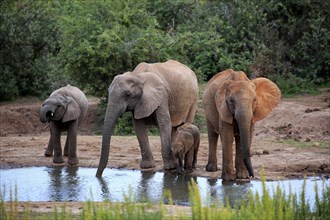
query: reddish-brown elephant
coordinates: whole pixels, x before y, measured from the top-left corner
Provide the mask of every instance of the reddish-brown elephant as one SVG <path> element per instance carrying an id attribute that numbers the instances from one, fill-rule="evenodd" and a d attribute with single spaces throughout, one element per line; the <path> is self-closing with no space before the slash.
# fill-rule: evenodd
<path id="1" fill-rule="evenodd" d="M 250 155 L 250 150 L 254 127 L 254 123 L 266 117 L 279 102 L 281 97 L 281 93 L 278 87 L 271 80 L 264 78 L 257 78 L 250 81 L 245 73 L 240 71 L 234 71 L 230 69 L 219 73 L 212 78 L 207 84 L 203 97 L 203 105 L 206 116 L 209 144 L 209 154 L 208 163 L 206 167 L 207 171 L 217 171 L 217 157 L 216 153 L 218 138 L 220 134 L 223 154 L 222 163 L 222 174 L 221 176 L 223 180 L 231 180 L 248 178 L 254 176 Z M 233 165 L 233 143 L 234 137 L 236 148 L 235 164 L 236 174 Z"/>

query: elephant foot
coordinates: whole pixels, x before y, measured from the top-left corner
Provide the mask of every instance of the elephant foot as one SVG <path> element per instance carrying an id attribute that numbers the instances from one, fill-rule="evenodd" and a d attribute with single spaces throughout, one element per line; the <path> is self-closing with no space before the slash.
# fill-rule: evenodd
<path id="1" fill-rule="evenodd" d="M 69 155 L 68 152 L 69 151 L 64 151 L 64 156 L 68 157 L 67 156 Z"/>
<path id="2" fill-rule="evenodd" d="M 79 163 L 79 161 L 77 157 L 69 157 L 68 160 L 68 164 L 71 165 L 75 165 Z"/>
<path id="3" fill-rule="evenodd" d="M 206 167 L 206 171 L 210 172 L 214 172 L 217 171 L 217 163 L 215 162 L 208 162 L 207 166 Z"/>
<path id="4" fill-rule="evenodd" d="M 173 159 L 173 161 L 169 160 L 170 161 L 165 162 L 167 161 L 164 161 L 164 169 L 167 170 L 171 170 L 176 169 L 176 165 L 174 161 Z"/>
<path id="5" fill-rule="evenodd" d="M 183 173 L 182 169 L 178 168 L 180 169 L 176 168 L 176 171 L 178 175 L 182 175 Z"/>
<path id="6" fill-rule="evenodd" d="M 236 176 L 237 175 L 233 174 L 222 173 L 221 177 L 223 181 L 232 181 L 236 180 Z"/>
<path id="7" fill-rule="evenodd" d="M 46 149 L 44 153 L 44 154 L 46 157 L 50 157 L 53 156 L 53 152 L 48 149 Z"/>
<path id="8" fill-rule="evenodd" d="M 193 172 L 193 169 L 192 168 L 188 168 L 184 170 L 184 174 L 189 174 Z"/>
<path id="9" fill-rule="evenodd" d="M 249 174 L 247 170 L 237 170 L 236 173 L 236 178 L 239 179 L 249 179 Z"/>
<path id="10" fill-rule="evenodd" d="M 57 156 L 59 157 L 54 157 L 53 160 L 54 163 L 64 163 L 64 160 L 62 156 Z"/>
<path id="11" fill-rule="evenodd" d="M 154 168 L 155 166 L 155 162 L 152 160 L 142 160 L 140 163 L 140 167 L 143 169 Z"/>

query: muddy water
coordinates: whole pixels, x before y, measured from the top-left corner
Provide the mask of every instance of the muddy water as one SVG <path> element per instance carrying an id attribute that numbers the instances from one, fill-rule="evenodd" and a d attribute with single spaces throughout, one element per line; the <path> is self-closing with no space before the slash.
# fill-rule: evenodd
<path id="1" fill-rule="evenodd" d="M 250 190 L 262 194 L 262 183 L 259 181 L 225 183 L 218 179 L 210 179 L 202 177 L 179 176 L 157 172 L 136 171 L 128 170 L 106 169 L 103 178 L 95 178 L 96 168 L 62 167 L 36 167 L 0 170 L 1 192 L 5 201 L 10 200 L 10 191 L 14 195 L 16 186 L 17 192 L 17 199 L 20 201 L 84 201 L 88 200 L 99 201 L 108 200 L 116 202 L 123 202 L 125 196 L 131 193 L 135 201 L 145 201 L 145 199 L 154 203 L 158 203 L 162 201 L 165 190 L 171 191 L 173 202 L 180 205 L 189 205 L 188 186 L 192 178 L 197 182 L 204 204 L 211 201 L 220 201 L 224 202 L 227 196 L 231 205 L 247 196 Z M 303 188 L 303 180 L 290 180 L 284 181 L 265 182 L 271 194 L 275 189 L 279 185 L 287 194 L 291 187 L 291 192 L 299 194 Z M 329 180 L 323 180 L 316 178 L 310 178 L 306 180 L 306 197 L 312 207 L 314 205 L 315 195 L 314 187 L 316 183 L 319 189 L 323 188 L 325 183 L 328 187 L 330 184 Z M 321 189 L 319 195 L 321 198 Z"/>

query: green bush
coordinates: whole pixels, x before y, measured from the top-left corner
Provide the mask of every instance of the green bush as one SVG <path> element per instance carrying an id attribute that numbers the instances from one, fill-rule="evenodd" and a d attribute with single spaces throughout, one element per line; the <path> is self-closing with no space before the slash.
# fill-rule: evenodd
<path id="1" fill-rule="evenodd" d="M 69 83 L 80 87 L 90 95 L 105 98 L 107 94 L 107 89 L 115 75 L 132 70 L 139 62 L 162 62 L 173 58 L 187 65 L 196 72 L 200 82 L 207 80 L 220 71 L 230 68 L 243 71 L 252 77 L 265 76 L 279 83 L 283 94 L 299 94 L 311 91 L 317 86 L 327 83 L 330 79 L 330 48 L 329 11 L 330 1 L 268 1 L 264 0 L 234 1 L 208 1 L 182 0 L 165 2 L 160 0 L 86 1 L 73 0 L 55 1 L 3 0 L 0 5 L 0 100 L 12 99 L 18 96 L 31 95 L 42 97 L 50 93 L 53 89 Z"/>
<path id="2" fill-rule="evenodd" d="M 314 82 L 307 79 L 301 78 L 291 74 L 284 75 L 284 74 L 276 78 L 276 83 L 281 90 L 283 96 L 289 96 L 303 94 L 316 94 L 317 92 L 317 88 Z"/>

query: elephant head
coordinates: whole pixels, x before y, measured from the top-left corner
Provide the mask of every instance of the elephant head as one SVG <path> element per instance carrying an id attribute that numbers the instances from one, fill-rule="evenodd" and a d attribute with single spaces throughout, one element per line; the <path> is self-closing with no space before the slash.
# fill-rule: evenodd
<path id="1" fill-rule="evenodd" d="M 55 93 L 56 94 L 53 94 L 48 98 L 44 101 L 41 107 L 39 117 L 40 115 L 40 120 L 43 124 L 49 121 L 57 121 L 61 120 L 61 122 L 66 122 L 70 121 L 75 120 L 81 115 L 81 110 L 75 99 L 69 96 Z"/>
<path id="2" fill-rule="evenodd" d="M 237 125 L 240 138 L 240 145 L 244 164 L 248 171 L 250 176 L 254 176 L 253 170 L 250 157 L 250 147 L 253 133 L 254 123 L 266 117 L 279 102 L 281 95 L 281 93 L 277 86 L 271 81 L 265 78 L 258 78 L 250 81 L 243 72 L 235 72 L 226 79 L 216 92 L 215 99 L 216 105 L 219 115 L 220 120 L 230 124 Z"/>
<path id="3" fill-rule="evenodd" d="M 139 119 L 147 117 L 151 115 L 163 101 L 163 98 L 166 93 L 164 84 L 160 77 L 153 73 L 149 72 L 135 73 L 128 72 L 116 76 L 112 82 L 108 89 L 108 101 L 103 128 L 102 149 L 99 165 L 96 176 L 101 176 L 103 171 L 105 168 L 108 160 L 111 136 L 117 119 L 124 113 L 132 110 L 134 119 Z"/>

